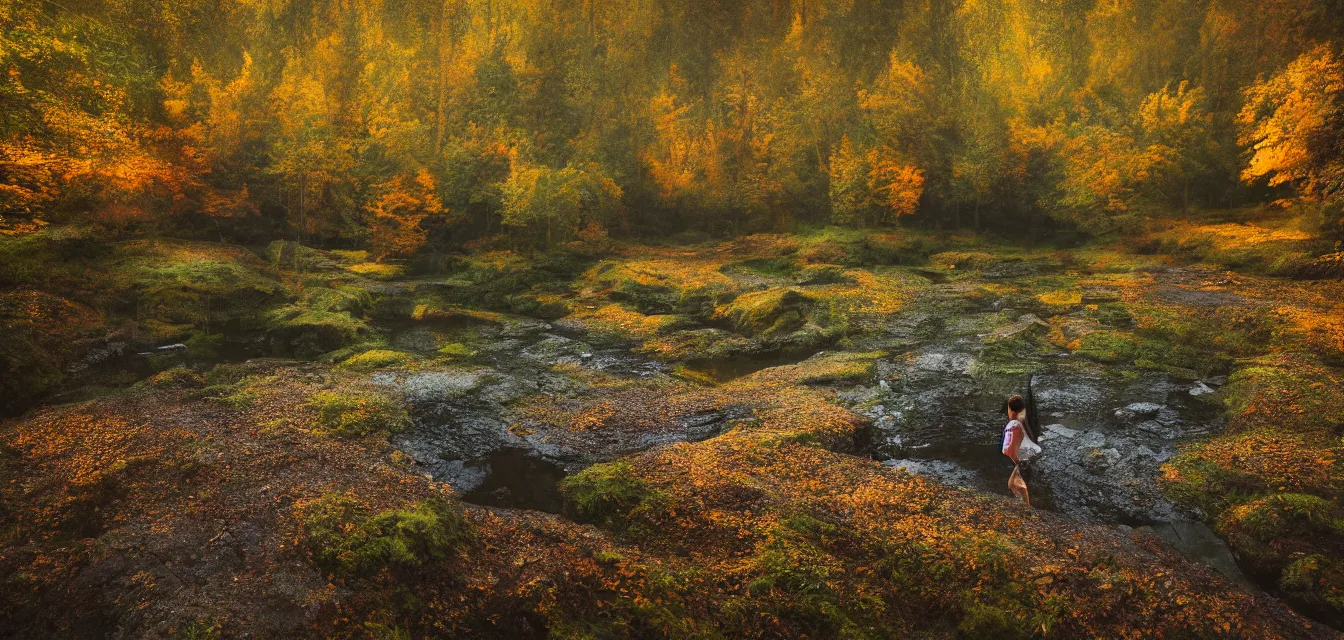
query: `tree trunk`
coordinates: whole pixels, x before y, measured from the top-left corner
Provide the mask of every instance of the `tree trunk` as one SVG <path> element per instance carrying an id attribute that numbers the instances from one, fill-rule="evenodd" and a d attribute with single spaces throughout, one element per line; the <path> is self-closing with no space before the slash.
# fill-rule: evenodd
<path id="1" fill-rule="evenodd" d="M 446 131 L 446 118 L 448 95 L 448 74 L 452 51 L 454 47 L 453 23 L 455 11 L 449 7 L 456 0 L 443 0 L 440 17 L 438 49 L 438 89 L 436 119 L 436 142 L 435 149 L 436 153 L 442 153 Z"/>
<path id="2" fill-rule="evenodd" d="M 306 173 L 301 173 L 300 178 L 299 209 L 298 242 L 295 251 L 295 267 L 300 276 L 302 276 L 303 270 L 301 259 L 301 250 L 303 246 L 306 223 Z"/>

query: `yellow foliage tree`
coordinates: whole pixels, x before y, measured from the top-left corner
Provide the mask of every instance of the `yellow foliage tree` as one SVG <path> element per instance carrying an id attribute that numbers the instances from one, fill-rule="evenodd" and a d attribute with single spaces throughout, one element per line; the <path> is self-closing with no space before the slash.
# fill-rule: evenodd
<path id="1" fill-rule="evenodd" d="M 445 210 L 437 196 L 435 180 L 427 170 L 422 169 L 413 177 L 401 176 L 378 185 L 379 196 L 364 207 L 369 214 L 370 246 L 375 260 L 380 262 L 388 257 L 412 253 L 424 244 L 428 233 L 421 226 L 421 222 L 429 216 L 442 214 Z"/>
<path id="2" fill-rule="evenodd" d="M 868 163 L 871 168 L 869 172 L 869 188 L 874 202 L 882 213 L 879 217 L 879 223 L 890 223 L 901 217 L 914 214 L 918 209 L 920 199 L 924 191 L 924 172 L 901 158 L 888 147 L 869 151 Z"/>
<path id="3" fill-rule="evenodd" d="M 871 169 L 866 154 L 856 151 L 849 136 L 844 136 L 836 149 L 831 155 L 829 165 L 829 197 L 831 208 L 830 219 L 832 223 L 849 226 L 864 222 L 873 204 L 869 183 Z"/>
<path id="4" fill-rule="evenodd" d="M 1333 198 L 1344 190 L 1344 62 L 1329 46 L 1320 46 L 1302 55 L 1273 77 L 1257 82 L 1246 90 L 1246 103 L 1238 117 L 1241 132 L 1239 143 L 1250 148 L 1251 156 L 1241 176 L 1244 181 L 1252 183 L 1266 178 L 1270 186 L 1294 184 L 1308 197 Z"/>

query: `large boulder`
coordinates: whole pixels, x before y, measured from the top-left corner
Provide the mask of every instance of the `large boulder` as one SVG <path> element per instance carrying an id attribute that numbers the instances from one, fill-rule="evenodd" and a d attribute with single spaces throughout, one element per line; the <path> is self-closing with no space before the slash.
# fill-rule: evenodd
<path id="1" fill-rule="evenodd" d="M 767 338 L 791 333 L 803 327 L 808 322 L 808 314 L 816 300 L 793 288 L 777 288 L 741 295 L 728 304 L 720 307 L 717 313 L 718 317 L 730 321 L 734 329 L 740 333 L 753 337 Z"/>

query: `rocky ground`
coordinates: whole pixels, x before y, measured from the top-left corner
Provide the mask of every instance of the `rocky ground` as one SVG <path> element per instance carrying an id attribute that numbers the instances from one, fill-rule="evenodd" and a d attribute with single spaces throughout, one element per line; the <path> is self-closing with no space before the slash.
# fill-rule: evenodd
<path id="1" fill-rule="evenodd" d="M 305 282 L 257 271 L 241 279 L 252 297 L 290 290 L 261 316 L 236 318 L 241 334 L 177 328 L 188 349 L 130 357 L 145 346 L 117 332 L 68 366 L 67 406 L 42 409 L 5 425 L 1 472 L 7 521 L 0 564 L 10 576 L 0 627 L 16 635 L 209 637 L 489 635 L 616 636 L 1059 636 L 1328 637 L 1333 631 L 1289 611 L 1257 589 L 1266 588 L 1320 620 L 1335 621 L 1338 474 L 1329 430 L 1344 423 L 1344 401 L 1327 393 L 1293 398 L 1292 446 L 1261 464 L 1258 450 L 1221 458 L 1225 438 L 1262 437 L 1269 374 L 1310 375 L 1295 390 L 1329 389 L 1331 355 L 1343 352 L 1339 281 L 1296 282 L 1111 250 L 1033 251 L 895 236 L 756 236 L 697 247 L 628 247 L 607 258 L 542 264 L 485 254 L 450 276 L 368 278 L 345 256 L 314 253 Z M 1024 512 L 1003 495 L 1009 466 L 997 452 L 1004 397 L 1020 391 L 1031 372 L 1046 429 L 1031 480 L 1037 512 Z M 265 359 L 210 368 L 214 362 L 276 351 L 315 360 Z M 158 370 L 149 380 L 106 391 L 109 375 L 135 380 Z M 71 600 L 91 603 L 78 616 L 55 615 Z M 1302 366 L 1250 359 L 1313 357 Z M 1293 507 L 1312 525 L 1294 529 Z M 1268 509 L 1286 530 L 1263 524 Z"/>

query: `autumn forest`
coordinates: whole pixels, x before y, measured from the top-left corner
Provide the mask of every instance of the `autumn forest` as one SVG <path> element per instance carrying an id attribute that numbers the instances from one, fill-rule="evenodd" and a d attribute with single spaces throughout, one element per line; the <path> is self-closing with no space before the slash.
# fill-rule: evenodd
<path id="1" fill-rule="evenodd" d="M 0 638 L 1336 638 L 1344 627 L 1344 1 L 1304 0 L 0 0 Z M 1028 395 L 1022 428 L 1043 452 L 1026 463 L 1008 457 L 1006 400 Z M 1008 483 L 1023 476 L 1030 504 Z"/>

